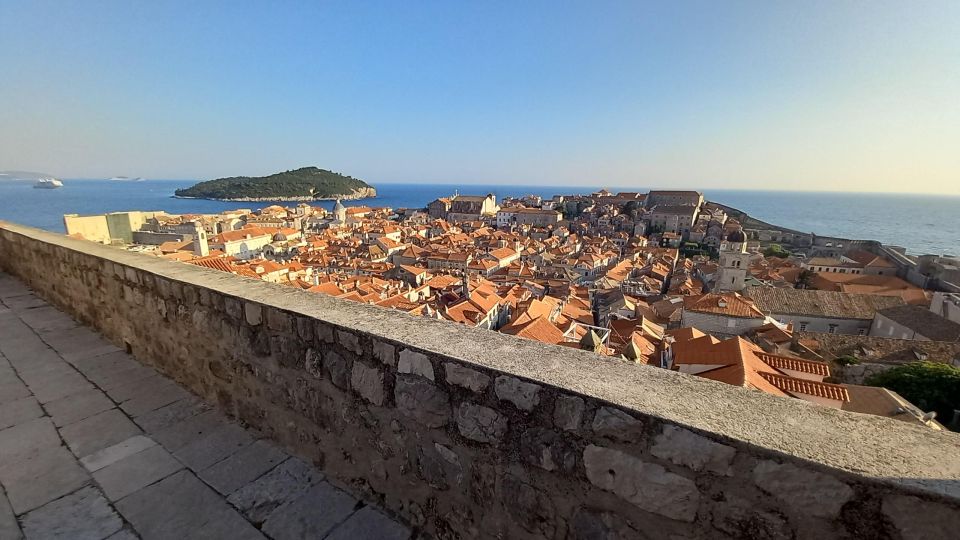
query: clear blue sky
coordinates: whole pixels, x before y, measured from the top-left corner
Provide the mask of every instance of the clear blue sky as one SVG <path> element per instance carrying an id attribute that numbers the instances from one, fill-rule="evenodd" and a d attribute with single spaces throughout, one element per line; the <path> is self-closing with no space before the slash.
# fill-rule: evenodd
<path id="1" fill-rule="evenodd" d="M 659 2 L 223 2 L 61 2 L 0 0 L 0 169 L 37 170 L 68 177 L 144 176 L 158 178 L 204 178 L 237 174 L 260 174 L 305 165 L 319 165 L 376 182 L 496 183 L 943 192 L 960 193 L 960 1 Z"/>

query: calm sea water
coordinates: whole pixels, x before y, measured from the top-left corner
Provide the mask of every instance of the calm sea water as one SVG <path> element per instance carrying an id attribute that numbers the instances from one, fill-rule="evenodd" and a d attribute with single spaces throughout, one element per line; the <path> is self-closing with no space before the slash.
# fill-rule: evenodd
<path id="1" fill-rule="evenodd" d="M 883 194 L 709 190 L 704 195 L 709 199 L 738 208 L 763 221 L 794 229 L 826 235 L 860 239 L 875 239 L 888 244 L 904 246 L 911 253 L 960 254 L 960 197 Z M 193 180 L 151 180 L 140 182 L 100 180 L 65 180 L 64 188 L 52 190 L 33 189 L 30 182 L 0 180 L 0 219 L 63 233 L 62 215 L 66 213 L 93 214 L 129 210 L 162 210 L 171 213 L 213 213 L 235 208 L 259 208 L 271 203 L 241 203 L 171 198 L 175 189 L 192 185 Z M 459 188 L 461 193 L 474 194 L 496 193 L 497 197 L 533 194 L 549 197 L 555 194 L 589 193 L 597 188 L 568 186 L 476 185 L 467 186 L 382 183 L 377 185 L 378 195 L 376 200 L 354 201 L 345 204 L 399 207 L 422 207 L 437 197 L 450 196 Z M 622 190 L 647 191 L 644 187 L 633 186 Z M 334 202 L 320 202 L 326 208 L 332 208 Z"/>

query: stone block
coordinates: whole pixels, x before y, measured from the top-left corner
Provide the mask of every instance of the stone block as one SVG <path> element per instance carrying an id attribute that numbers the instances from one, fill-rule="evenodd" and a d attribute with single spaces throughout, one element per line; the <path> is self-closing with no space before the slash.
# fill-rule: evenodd
<path id="1" fill-rule="evenodd" d="M 156 446 L 156 442 L 149 438 L 142 435 L 137 435 L 117 444 L 94 453 L 81 459 L 80 462 L 89 472 L 94 472 L 153 446 Z"/>
<path id="2" fill-rule="evenodd" d="M 838 516 L 843 505 L 853 497 L 853 490 L 846 484 L 830 475 L 790 464 L 781 464 L 768 460 L 760 462 L 754 469 L 752 478 L 755 484 L 763 490 L 783 502 L 786 507 L 792 509 L 796 515 L 807 515 L 826 518 L 833 518 Z"/>
<path id="3" fill-rule="evenodd" d="M 692 480 L 670 472 L 660 465 L 645 462 L 638 458 L 615 449 L 589 445 L 584 451 L 583 457 L 586 474 L 590 482 L 601 489 L 612 492 L 635 505 L 642 510 L 685 522 L 693 522 L 695 518 L 700 496 L 697 486 Z"/>
<path id="4" fill-rule="evenodd" d="M 396 366 L 396 347 L 389 343 L 374 339 L 373 342 L 373 348 L 374 356 L 381 362 L 386 365 L 392 366 Z"/>
<path id="5" fill-rule="evenodd" d="M 370 506 L 365 506 L 353 514 L 345 521 L 339 525 L 327 536 L 327 540 L 345 540 L 366 539 L 389 540 L 405 540 L 410 538 L 411 532 L 408 528 Z"/>
<path id="6" fill-rule="evenodd" d="M 583 416 L 585 409 L 585 402 L 581 397 L 560 395 L 556 400 L 554 410 L 554 424 L 559 428 L 568 431 L 576 431 L 580 429 L 583 420 Z"/>
<path id="7" fill-rule="evenodd" d="M 13 464 L 21 460 L 26 459 L 43 449 L 60 446 L 60 439 L 50 419 L 45 417 L 40 417 L 8 428 L 0 431 L 0 454 L 3 458 L 0 466 Z"/>
<path id="8" fill-rule="evenodd" d="M 271 538 L 280 539 L 323 538 L 339 524 L 352 514 L 357 502 L 353 497 L 325 482 L 321 482 L 293 501 L 277 509 L 264 523 L 261 530 Z"/>
<path id="9" fill-rule="evenodd" d="M 891 521 L 903 540 L 924 540 L 940 538 L 955 538 L 960 532 L 960 510 L 948 507 L 942 504 L 923 500 L 916 496 L 891 494 L 884 497 L 881 507 L 884 515 Z"/>
<path id="10" fill-rule="evenodd" d="M 532 383 L 525 382 L 513 377 L 503 375 L 495 378 L 495 393 L 500 400 L 512 403 L 521 410 L 530 411 L 538 404 L 540 399 L 539 394 L 540 386 Z"/>
<path id="11" fill-rule="evenodd" d="M 451 410 L 448 394 L 426 379 L 413 375 L 406 374 L 397 376 L 394 395 L 397 410 L 402 414 L 428 427 L 442 427 L 448 423 L 451 415 Z"/>
<path id="12" fill-rule="evenodd" d="M 22 540 L 23 536 L 17 520 L 4 493 L 0 490 L 0 538 L 14 540 Z"/>
<path id="13" fill-rule="evenodd" d="M 226 314 L 234 320 L 240 320 L 244 317 L 243 308 L 241 301 L 233 297 L 224 297 L 224 306 Z"/>
<path id="14" fill-rule="evenodd" d="M 663 427 L 663 432 L 656 437 L 651 452 L 656 457 L 667 460 L 676 464 L 685 466 L 695 471 L 706 471 L 727 476 L 732 476 L 731 464 L 736 452 L 734 448 L 710 440 L 685 429 L 668 425 Z"/>
<path id="15" fill-rule="evenodd" d="M 257 326 L 261 324 L 262 320 L 262 308 L 260 304 L 249 302 L 244 302 L 244 313 L 247 324 L 251 326 Z"/>
<path id="16" fill-rule="evenodd" d="M 323 480 L 323 475 L 308 464 L 296 458 L 289 458 L 269 472 L 235 491 L 226 499 L 236 507 L 254 524 L 261 524 L 279 507 L 298 498 L 313 486 Z"/>
<path id="17" fill-rule="evenodd" d="M 34 510 L 22 517 L 23 531 L 27 538 L 55 538 L 96 539 L 105 538 L 120 530 L 124 523 L 107 501 L 95 488 L 88 486 Z"/>
<path id="18" fill-rule="evenodd" d="M 288 457 L 284 452 L 275 445 L 265 440 L 258 440 L 227 458 L 200 472 L 198 476 L 223 495 L 227 495 L 246 484 L 254 480 L 275 467 Z"/>
<path id="19" fill-rule="evenodd" d="M 270 330 L 285 334 L 290 334 L 292 331 L 292 321 L 290 315 L 276 308 L 267 308 L 267 325 Z"/>
<path id="20" fill-rule="evenodd" d="M 397 367 L 398 373 L 403 373 L 417 375 L 433 381 L 435 380 L 434 370 L 432 364 L 427 356 L 421 353 L 413 351 L 409 349 L 405 349 L 400 352 Z"/>
<path id="21" fill-rule="evenodd" d="M 174 453 L 178 459 L 193 471 L 200 471 L 230 456 L 254 442 L 251 435 L 238 425 L 227 423 L 215 429 L 198 437 L 179 448 Z"/>
<path id="22" fill-rule="evenodd" d="M 116 501 L 168 476 L 183 468 L 183 465 L 159 445 L 153 445 L 141 451 L 125 457 L 94 472 L 93 477 L 101 487 L 108 498 L 112 501 Z"/>
<path id="23" fill-rule="evenodd" d="M 56 425 L 61 427 L 89 417 L 114 407 L 114 403 L 101 391 L 95 388 L 91 388 L 46 404 L 46 409 Z"/>
<path id="24" fill-rule="evenodd" d="M 491 378 L 487 375 L 478 371 L 453 362 L 445 362 L 444 366 L 446 381 L 450 384 L 462 387 L 478 393 L 486 389 L 490 382 Z"/>
<path id="25" fill-rule="evenodd" d="M 76 456 L 80 458 L 123 441 L 133 436 L 141 433 L 140 429 L 134 424 L 120 411 L 116 409 L 111 409 L 62 428 L 60 434 Z"/>
<path id="26" fill-rule="evenodd" d="M 369 367 L 358 361 L 353 364 L 351 380 L 352 387 L 366 400 L 376 405 L 382 405 L 384 400 L 384 386 L 385 376 L 383 371 L 377 368 Z"/>
<path id="27" fill-rule="evenodd" d="M 318 321 L 315 325 L 315 333 L 317 340 L 321 342 L 330 344 L 334 343 L 334 335 L 333 330 L 328 324 Z"/>
<path id="28" fill-rule="evenodd" d="M 552 498 L 553 494 L 537 488 L 520 478 L 512 474 L 506 474 L 501 483 L 503 498 L 503 506 L 510 518 L 523 529 L 538 538 L 553 538 L 557 536 L 558 516 Z"/>
<path id="29" fill-rule="evenodd" d="M 326 352 L 324 359 L 324 367 L 333 384 L 342 389 L 349 389 L 352 371 L 351 367 L 352 361 L 336 351 L 331 349 Z"/>
<path id="30" fill-rule="evenodd" d="M 509 425 L 507 417 L 490 408 L 467 402 L 462 402 L 457 410 L 456 421 L 459 433 L 466 438 L 483 443 L 497 443 L 501 441 L 507 432 Z"/>
<path id="31" fill-rule="evenodd" d="M 38 418 L 44 415 L 44 413 L 36 399 L 31 396 L 26 396 L 0 405 L 0 430 Z"/>
<path id="32" fill-rule="evenodd" d="M 7 455 L 0 452 L 3 459 L 0 463 L 0 482 L 5 487 L 11 506 L 17 515 L 32 510 L 75 490 L 90 481 L 90 477 L 71 454 L 64 447 L 60 446 L 58 441 L 57 445 L 49 446 L 30 455 L 28 459 L 16 461 L 7 461 Z"/>
<path id="33" fill-rule="evenodd" d="M 569 473 L 574 469 L 576 461 L 576 453 L 570 439 L 553 430 L 535 427 L 525 430 L 520 436 L 520 454 L 522 461 L 548 471 L 561 470 Z"/>
<path id="34" fill-rule="evenodd" d="M 618 409 L 607 407 L 601 407 L 596 412 L 592 424 L 592 428 L 595 434 L 615 440 L 626 442 L 640 442 L 644 437 L 644 425 L 641 421 Z"/>
<path id="35" fill-rule="evenodd" d="M 337 330 L 336 333 L 338 343 L 347 350 L 359 355 L 363 353 L 363 349 L 360 343 L 359 336 L 351 332 L 343 330 Z"/>

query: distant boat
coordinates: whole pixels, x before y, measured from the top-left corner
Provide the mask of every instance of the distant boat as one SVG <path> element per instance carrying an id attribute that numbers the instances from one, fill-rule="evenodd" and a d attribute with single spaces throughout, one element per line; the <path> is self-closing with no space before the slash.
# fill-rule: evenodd
<path id="1" fill-rule="evenodd" d="M 41 189 L 54 189 L 63 187 L 63 183 L 59 180 L 54 178 L 40 178 L 33 186 L 34 188 Z"/>
<path id="2" fill-rule="evenodd" d="M 109 180 L 114 181 L 128 181 L 141 182 L 146 180 L 145 178 L 141 177 L 132 178 L 124 176 L 117 176 L 109 179 Z"/>

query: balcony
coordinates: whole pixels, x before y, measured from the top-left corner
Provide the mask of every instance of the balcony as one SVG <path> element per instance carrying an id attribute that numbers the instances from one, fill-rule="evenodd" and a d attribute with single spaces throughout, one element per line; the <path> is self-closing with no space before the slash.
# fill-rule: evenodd
<path id="1" fill-rule="evenodd" d="M 42 415 L 0 431 L 0 476 L 20 525 L 62 523 L 67 515 L 56 503 L 75 499 L 98 511 L 64 526 L 93 527 L 108 517 L 144 537 L 291 537 L 347 534 L 356 537 L 573 538 L 834 537 L 947 538 L 960 527 L 960 437 L 886 419 L 833 410 L 664 370 L 621 363 L 578 350 L 407 315 L 131 253 L 17 225 L 0 222 L 0 294 L 1 350 L 16 376 L 2 366 L 2 384 L 41 403 Z M 298 463 L 300 474 L 319 479 L 309 493 L 348 504 L 285 501 L 273 510 L 291 512 L 284 523 L 311 523 L 334 511 L 337 516 L 307 532 L 278 531 L 259 515 L 252 517 L 236 492 L 262 493 L 251 476 L 273 462 Z M 23 504 L 6 483 L 3 470 L 15 469 L 24 452 L 42 456 L 51 446 L 76 478 L 56 499 L 38 495 Z M 48 371 L 110 401 L 96 399 L 106 411 L 64 425 L 47 405 L 61 398 L 55 376 L 41 376 Z M 216 425 L 170 439 L 143 418 L 163 417 L 172 397 Z M 140 456 L 144 469 L 177 469 L 150 483 L 123 473 L 121 490 L 99 476 L 131 456 Z M 156 444 L 96 470 L 98 452 L 139 436 Z M 154 383 L 120 396 L 110 382 L 127 370 L 151 370 Z M 224 486 L 210 468 L 219 466 L 232 481 Z M 36 473 L 35 492 L 48 489 L 41 470 Z M 120 363 L 116 369 L 88 359 L 109 357 Z M 30 514 L 54 504 L 46 518 L 30 520 Z M 350 525 L 378 527 L 370 532 L 341 531 Z M 29 429 L 32 436 L 3 436 L 12 429 Z M 197 522 L 196 514 L 224 517 Z M 176 501 L 185 504 L 180 513 L 169 509 Z M 220 433 L 211 451 L 205 442 Z"/>

